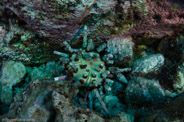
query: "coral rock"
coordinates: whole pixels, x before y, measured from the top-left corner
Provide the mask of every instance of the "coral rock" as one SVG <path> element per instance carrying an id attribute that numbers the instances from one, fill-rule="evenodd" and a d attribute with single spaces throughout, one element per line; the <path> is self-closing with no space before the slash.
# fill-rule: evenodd
<path id="1" fill-rule="evenodd" d="M 70 121 L 75 122 L 87 121 L 92 122 L 96 121 L 98 122 L 102 122 L 106 121 L 103 118 L 89 110 L 89 109 L 77 107 L 72 104 L 72 99 L 71 99 L 75 90 L 69 91 L 69 87 L 66 82 L 62 81 L 58 81 L 58 82 L 50 80 L 34 80 L 21 94 L 17 94 L 14 98 L 14 102 L 11 105 L 9 113 L 5 116 L 9 119 L 12 118 L 20 119 L 18 118 L 25 119 L 29 119 L 40 122 L 45 122 L 50 120 L 54 121 L 61 121 L 66 122 Z"/>
<path id="2" fill-rule="evenodd" d="M 65 40 L 71 40 L 74 36 L 78 36 L 79 32 L 81 28 L 80 22 L 85 21 L 86 17 L 87 17 L 95 13 L 96 14 L 104 14 L 108 12 L 113 8 L 114 8 L 117 2 L 113 0 L 83 0 L 79 1 L 75 0 L 56 0 L 58 1 L 42 0 L 37 1 L 27 0 L 24 1 L 20 0 L 15 1 L 10 1 L 7 3 L 8 5 L 7 9 L 11 11 L 16 14 L 19 18 L 27 23 L 29 27 L 36 31 L 41 37 L 44 37 L 48 39 L 48 41 L 54 42 L 56 43 L 60 43 Z M 96 9 L 93 9 L 95 5 L 96 5 Z"/>
<path id="3" fill-rule="evenodd" d="M 180 66 L 178 66 L 176 78 L 174 85 L 174 89 L 179 92 L 183 92 L 184 90 L 184 63 Z"/>
<path id="4" fill-rule="evenodd" d="M 49 117 L 49 111 L 48 111 L 44 108 L 36 104 L 32 105 L 29 109 L 28 107 L 28 118 L 32 120 L 36 120 L 42 122 L 47 122 Z"/>
<path id="5" fill-rule="evenodd" d="M 118 38 L 113 38 L 108 41 L 107 43 L 107 47 L 106 51 L 114 56 L 113 59 L 114 57 L 115 62 L 129 62 L 131 59 L 133 55 L 133 47 L 134 45 L 131 38 L 124 38 L 116 37 Z"/>
<path id="6" fill-rule="evenodd" d="M 164 101 L 166 97 L 164 91 L 157 80 L 152 80 L 146 79 L 142 77 L 135 77 L 134 79 L 130 81 L 126 89 L 126 99 L 127 103 L 132 104 L 130 105 L 135 105 L 139 107 L 147 107 L 151 105 L 158 105 Z"/>
<path id="7" fill-rule="evenodd" d="M 152 73 L 158 71 L 161 67 L 162 66 L 164 65 L 164 56 L 161 54 L 154 54 L 147 56 L 137 60 L 134 64 L 133 67 L 133 73 L 144 74 Z"/>
<path id="8" fill-rule="evenodd" d="M 2 89 L 1 90 L 1 101 L 5 103 L 10 104 L 12 100 L 13 95 L 12 91 L 12 87 L 17 84 L 20 83 L 26 72 L 25 66 L 20 62 L 8 61 L 4 61 L 3 64 L 2 68 L 1 85 Z"/>
<path id="9" fill-rule="evenodd" d="M 79 108 L 78 108 L 72 105 L 70 101 L 71 100 L 67 98 L 63 95 L 62 95 L 55 91 L 53 91 L 52 96 L 53 105 L 57 112 L 57 121 L 61 121 L 62 120 L 64 122 L 69 122 L 67 121 L 76 122 L 87 121 L 92 122 L 96 121 L 100 122 L 104 122 L 104 119 L 97 115 L 96 115 L 88 110 L 89 109 Z"/>

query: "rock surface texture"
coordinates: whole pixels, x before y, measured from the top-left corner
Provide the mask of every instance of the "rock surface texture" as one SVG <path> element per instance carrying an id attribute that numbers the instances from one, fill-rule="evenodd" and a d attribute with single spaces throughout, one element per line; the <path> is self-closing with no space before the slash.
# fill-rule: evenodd
<path id="1" fill-rule="evenodd" d="M 151 55 L 141 58 L 136 61 L 135 62 L 133 68 L 133 73 L 143 74 L 147 74 L 149 73 L 158 71 L 161 67 L 162 66 L 164 65 L 164 56 L 161 54 L 155 54 Z"/>
<path id="2" fill-rule="evenodd" d="M 126 99 L 129 104 L 136 105 L 139 107 L 150 106 L 154 104 L 160 105 L 165 99 L 166 97 L 163 88 L 162 88 L 157 80 L 150 80 L 142 77 L 138 77 L 129 82 L 129 83 L 126 89 Z"/>
<path id="3" fill-rule="evenodd" d="M 12 102 L 13 96 L 13 92 L 12 90 L 14 85 L 15 85 L 21 82 L 22 78 L 25 76 L 26 72 L 25 66 L 20 62 L 9 61 L 5 61 L 3 62 L 2 71 L 1 82 L 0 81 L 1 85 L 1 102 L 8 104 L 10 104 Z"/>

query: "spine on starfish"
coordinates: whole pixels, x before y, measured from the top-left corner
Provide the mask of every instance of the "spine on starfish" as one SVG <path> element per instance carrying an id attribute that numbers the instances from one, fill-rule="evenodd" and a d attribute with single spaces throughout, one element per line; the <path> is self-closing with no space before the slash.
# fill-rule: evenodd
<path id="1" fill-rule="evenodd" d="M 104 43 L 97 48 L 97 52 L 102 52 L 104 49 L 105 51 L 105 49 L 107 45 L 108 44 Z"/>
<path id="2" fill-rule="evenodd" d="M 86 48 L 87 46 L 87 26 L 85 24 L 84 29 L 83 42 L 83 48 Z"/>
<path id="3" fill-rule="evenodd" d="M 94 92 L 100 103 L 104 111 L 108 114 L 109 112 L 107 108 L 105 103 L 103 101 L 97 89 L 94 89 Z"/>
<path id="4" fill-rule="evenodd" d="M 53 53 L 60 56 L 67 58 L 69 58 L 69 55 L 68 54 L 57 51 L 54 51 Z"/>
<path id="5" fill-rule="evenodd" d="M 66 80 L 67 76 L 65 75 L 63 76 L 56 77 L 55 76 L 54 81 L 65 80 Z"/>

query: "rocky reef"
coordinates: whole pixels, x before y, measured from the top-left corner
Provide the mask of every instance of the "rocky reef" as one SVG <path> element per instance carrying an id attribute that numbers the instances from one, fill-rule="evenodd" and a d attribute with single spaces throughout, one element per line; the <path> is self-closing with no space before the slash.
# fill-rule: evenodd
<path id="1" fill-rule="evenodd" d="M 0 3 L 0 121 L 6 122 L 13 121 L 64 122 L 123 122 L 150 122 L 154 121 L 163 122 L 184 121 L 184 86 L 184 4 L 181 0 L 176 1 L 170 0 L 1 0 Z"/>

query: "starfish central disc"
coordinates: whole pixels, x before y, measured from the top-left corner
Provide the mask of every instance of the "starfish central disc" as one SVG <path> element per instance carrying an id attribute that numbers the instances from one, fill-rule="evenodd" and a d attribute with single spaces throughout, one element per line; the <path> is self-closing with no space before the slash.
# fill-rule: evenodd
<path id="1" fill-rule="evenodd" d="M 104 63 L 100 58 L 99 54 L 94 52 L 86 52 L 84 49 L 80 55 L 73 54 L 72 64 L 76 67 L 77 70 L 73 73 L 74 79 L 75 81 L 79 81 L 82 85 L 82 86 L 87 87 L 96 87 L 102 84 L 102 79 L 103 81 L 102 74 L 102 73 L 106 71 L 106 68 Z"/>

